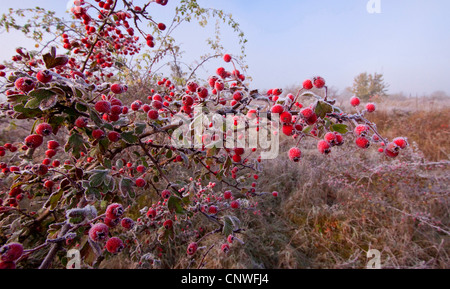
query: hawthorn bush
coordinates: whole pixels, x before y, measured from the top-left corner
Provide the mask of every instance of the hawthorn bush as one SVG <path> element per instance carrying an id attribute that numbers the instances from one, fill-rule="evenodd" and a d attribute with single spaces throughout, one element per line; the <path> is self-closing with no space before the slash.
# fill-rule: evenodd
<path id="1" fill-rule="evenodd" d="M 247 229 L 238 216 L 259 214 L 258 202 L 262 197 L 278 198 L 278 191 L 267 191 L 258 185 L 259 174 L 264 170 L 263 149 L 244 145 L 255 140 L 250 132 L 269 135 L 272 140 L 281 134 L 289 136 L 292 144 L 288 154 L 290 161 L 301 165 L 303 140 L 313 139 L 320 154 L 328 155 L 344 144 L 365 150 L 374 145 L 382 157 L 395 158 L 408 144 L 404 137 L 390 141 L 379 134 L 375 125 L 365 117 L 377 108 L 370 103 L 361 108 L 361 102 L 357 97 L 350 99 L 354 112 L 343 112 L 329 96 L 325 80 L 319 76 L 305 80 L 297 94 L 284 95 L 282 89 L 276 88 L 263 93 L 249 88 L 244 70 L 239 72 L 239 58 L 225 53 L 204 58 L 201 64 L 214 57 L 223 57 L 223 65 L 209 79 L 196 79 L 194 68 L 190 77 L 177 72 L 173 78 L 152 72 L 152 67 L 170 53 L 175 57 L 174 44 L 168 33 L 175 26 L 156 22 L 149 12 L 151 5 L 167 5 L 167 0 L 148 1 L 144 6 L 136 6 L 129 0 L 86 1 L 76 0 L 72 9 L 73 23 L 64 22 L 50 14 L 43 20 L 50 27 L 53 18 L 56 22 L 56 30 L 47 29 L 63 46 L 63 52 L 48 44 L 39 52 L 18 48 L 10 63 L 0 67 L 6 101 L 1 107 L 2 118 L 32 121 L 29 135 L 19 142 L 4 143 L 0 148 L 2 184 L 0 207 L 1 225 L 1 268 L 61 268 L 68 263 L 67 253 L 76 248 L 81 256 L 81 268 L 96 268 L 115 255 L 121 254 L 141 268 L 172 267 L 181 258 L 189 257 L 188 269 L 205 267 L 205 258 L 217 246 L 223 255 L 229 254 L 231 248 L 246 244 L 240 235 Z M 200 17 L 209 12 L 221 19 L 226 19 L 222 13 L 200 9 L 195 1 L 180 1 L 176 17 Z M 147 55 L 149 60 L 147 69 L 122 73 L 128 56 L 138 55 L 145 45 L 152 50 Z M 6 27 L 21 28 L 4 17 L 1 24 Z M 145 32 L 140 23 L 148 23 L 153 30 L 151 34 Z M 130 81 L 130 75 L 140 75 L 141 82 Z M 206 247 L 206 239 L 220 240 Z M 238 32 L 238 25 L 230 19 L 229 24 Z M 308 103 L 300 103 L 300 99 L 309 99 Z"/>

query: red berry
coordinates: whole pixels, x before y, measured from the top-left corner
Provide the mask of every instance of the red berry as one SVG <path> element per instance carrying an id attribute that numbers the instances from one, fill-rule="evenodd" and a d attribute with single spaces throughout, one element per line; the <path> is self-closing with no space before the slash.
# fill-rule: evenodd
<path id="1" fill-rule="evenodd" d="M 108 138 L 111 142 L 115 142 L 119 141 L 121 137 L 119 133 L 115 131 L 112 131 L 108 133 Z"/>
<path id="2" fill-rule="evenodd" d="M 100 139 L 104 137 L 105 136 L 105 132 L 104 131 L 100 129 L 97 129 L 93 131 L 92 134 L 93 138 L 98 139 Z"/>
<path id="3" fill-rule="evenodd" d="M 151 208 L 150 208 L 147 213 L 148 214 L 146 214 L 148 218 L 152 218 L 152 219 L 156 217 L 157 213 L 155 209 Z"/>
<path id="4" fill-rule="evenodd" d="M 135 224 L 133 220 L 130 218 L 123 218 L 121 222 L 121 226 L 125 229 L 129 230 L 133 228 Z"/>
<path id="5" fill-rule="evenodd" d="M 49 141 L 48 140 L 47 147 L 48 149 L 52 149 L 54 150 L 58 148 L 60 146 L 58 142 L 53 140 Z"/>
<path id="6" fill-rule="evenodd" d="M 52 149 L 50 149 L 46 151 L 45 154 L 48 158 L 52 158 L 56 155 L 56 151 Z"/>
<path id="7" fill-rule="evenodd" d="M 123 215 L 124 211 L 124 210 L 121 204 L 115 203 L 113 203 L 108 206 L 105 213 L 107 218 L 113 219 L 117 219 L 119 218 Z"/>
<path id="8" fill-rule="evenodd" d="M 102 241 L 106 239 L 109 231 L 109 227 L 103 223 L 97 223 L 90 228 L 89 233 L 88 233 L 91 240 L 95 242 L 98 242 Z"/>
<path id="9" fill-rule="evenodd" d="M 222 252 L 227 253 L 229 252 L 230 248 L 228 244 L 223 244 L 221 247 Z"/>
<path id="10" fill-rule="evenodd" d="M 282 105 L 274 105 L 271 110 L 272 113 L 275 114 L 282 114 L 284 111 L 284 109 Z"/>
<path id="11" fill-rule="evenodd" d="M 167 229 L 171 229 L 173 226 L 173 221 L 169 219 L 170 220 L 166 220 L 163 224 L 164 228 Z"/>
<path id="12" fill-rule="evenodd" d="M 150 110 L 148 113 L 148 117 L 152 120 L 157 120 L 159 117 L 158 111 L 156 110 Z"/>
<path id="13" fill-rule="evenodd" d="M 243 95 L 242 92 L 238 91 L 236 91 L 233 95 L 233 99 L 238 102 L 242 100 L 243 99 Z"/>
<path id="14" fill-rule="evenodd" d="M 331 144 L 324 140 L 320 140 L 322 141 L 319 141 L 317 147 L 320 153 L 325 154 L 329 154 L 331 151 Z"/>
<path id="15" fill-rule="evenodd" d="M 219 209 L 215 206 L 210 206 L 208 210 L 208 213 L 213 215 L 217 214 L 218 210 Z"/>
<path id="16" fill-rule="evenodd" d="M 233 154 L 232 160 L 233 158 L 233 162 L 238 163 L 242 161 L 240 160 L 242 160 L 240 155 L 235 154 L 234 156 Z"/>
<path id="17" fill-rule="evenodd" d="M 124 247 L 123 241 L 120 238 L 116 237 L 112 237 L 107 241 L 105 246 L 108 252 L 113 253 L 111 254 L 116 254 L 122 251 Z"/>
<path id="18" fill-rule="evenodd" d="M 111 103 L 109 101 L 105 101 L 101 100 L 103 101 L 99 101 L 95 104 L 95 108 L 98 112 L 103 113 L 109 113 L 111 110 Z"/>
<path id="19" fill-rule="evenodd" d="M 294 127 L 291 125 L 283 125 L 282 130 L 282 131 L 285 135 L 290 136 L 293 134 Z"/>
<path id="20" fill-rule="evenodd" d="M 171 194 L 172 193 L 168 190 L 163 190 L 161 193 L 161 195 L 163 199 L 167 199 L 170 198 Z"/>
<path id="21" fill-rule="evenodd" d="M 122 85 L 120 84 L 112 84 L 110 90 L 115 94 L 120 94 L 124 92 L 124 89 Z"/>
<path id="22" fill-rule="evenodd" d="M 286 111 L 284 112 L 280 115 L 280 119 L 282 123 L 291 123 L 292 119 L 292 114 L 290 112 Z"/>
<path id="23" fill-rule="evenodd" d="M 47 83 L 51 81 L 52 79 L 52 75 L 49 70 L 41 70 L 43 71 L 39 71 L 36 76 L 37 80 L 41 82 L 42 83 Z"/>
<path id="24" fill-rule="evenodd" d="M 387 145 L 385 150 L 384 151 L 387 156 L 393 158 L 397 157 L 399 154 L 400 148 L 396 143 L 392 142 Z"/>
<path id="25" fill-rule="evenodd" d="M 77 126 L 79 128 L 84 128 L 88 125 L 88 121 L 89 121 L 87 118 L 83 117 L 79 117 L 75 122 L 75 126 Z"/>
<path id="26" fill-rule="evenodd" d="M 406 139 L 401 137 L 397 138 L 396 137 L 393 141 L 394 143 L 402 149 L 405 149 L 408 145 L 408 143 Z"/>
<path id="27" fill-rule="evenodd" d="M 319 89 L 324 87 L 325 85 L 325 80 L 321 77 L 316 77 L 313 79 L 314 85 L 315 87 Z"/>
<path id="28" fill-rule="evenodd" d="M 37 135 L 31 135 L 25 138 L 24 142 L 27 147 L 35 149 L 41 145 L 42 145 L 43 141 L 43 137 L 41 135 Z"/>
<path id="29" fill-rule="evenodd" d="M 19 77 L 15 82 L 15 87 L 19 90 L 25 93 L 27 93 L 35 88 L 35 83 L 31 78 L 25 77 Z"/>
<path id="30" fill-rule="evenodd" d="M 4 262 L 13 262 L 15 261 L 21 257 L 23 253 L 23 245 L 18 243 L 10 243 L 5 245 L 0 248 L 1 260 Z"/>
<path id="31" fill-rule="evenodd" d="M 51 189 L 53 188 L 54 184 L 54 182 L 50 180 L 47 180 L 44 184 L 45 187 L 50 190 Z"/>
<path id="32" fill-rule="evenodd" d="M 357 146 L 363 149 L 365 149 L 369 147 L 370 146 L 370 142 L 367 138 L 363 137 L 358 137 L 355 142 Z"/>
<path id="33" fill-rule="evenodd" d="M 364 125 L 359 125 L 355 128 L 354 132 L 356 136 L 361 136 L 363 137 L 367 135 L 367 134 L 370 130 L 368 126 Z"/>
<path id="34" fill-rule="evenodd" d="M 335 145 L 340 146 L 344 144 L 344 141 L 343 137 L 340 133 L 336 132 L 335 133 L 336 138 L 335 141 Z"/>
<path id="35" fill-rule="evenodd" d="M 166 25 L 163 23 L 159 23 L 158 25 L 158 29 L 162 31 L 164 31 L 166 29 Z"/>
<path id="36" fill-rule="evenodd" d="M 336 134 L 332 132 L 329 132 L 325 134 L 324 139 L 327 142 L 332 145 L 335 145 L 336 143 Z"/>
<path id="37" fill-rule="evenodd" d="M 375 111 L 376 109 L 376 108 L 375 104 L 371 103 L 368 103 L 366 106 L 366 110 L 371 113 Z"/>
<path id="38" fill-rule="evenodd" d="M 301 157 L 301 150 L 299 148 L 295 147 L 293 148 L 291 148 L 289 152 L 289 159 L 294 162 L 299 162 Z"/>
<path id="39" fill-rule="evenodd" d="M 350 102 L 352 106 L 356 107 L 356 106 L 360 105 L 360 99 L 358 97 L 354 97 L 352 98 L 351 98 Z"/>
<path id="40" fill-rule="evenodd" d="M 51 134 L 52 132 L 52 126 L 47 123 L 40 123 L 36 128 L 36 133 L 43 136 L 47 136 Z"/>
<path id="41" fill-rule="evenodd" d="M 313 88 L 313 84 L 311 80 L 309 79 L 308 79 L 304 81 L 303 84 L 303 88 L 309 90 Z"/>
<path id="42" fill-rule="evenodd" d="M 225 54 L 223 57 L 224 61 L 228 63 L 230 62 L 232 58 L 229 54 Z"/>
<path id="43" fill-rule="evenodd" d="M 121 219 L 113 219 L 106 217 L 104 220 L 104 224 L 108 226 L 110 228 L 114 228 L 119 224 L 120 220 Z"/>
<path id="44" fill-rule="evenodd" d="M 145 186 L 146 185 L 146 181 L 144 179 L 140 178 L 138 178 L 135 182 L 135 184 L 136 186 L 141 188 Z"/>
<path id="45" fill-rule="evenodd" d="M 274 197 L 278 197 L 279 193 L 277 191 L 273 191 L 275 192 L 272 192 L 272 194 Z"/>
<path id="46" fill-rule="evenodd" d="M 232 192 L 230 191 L 225 191 L 224 194 L 224 199 L 231 199 L 232 196 Z"/>
<path id="47" fill-rule="evenodd" d="M 236 201 L 232 201 L 230 205 L 232 207 L 230 208 L 237 209 L 241 206 L 240 205 L 239 201 L 235 200 Z"/>
<path id="48" fill-rule="evenodd" d="M 187 253 L 189 255 L 194 255 L 196 252 L 198 248 L 198 244 L 195 242 L 188 244 Z"/>

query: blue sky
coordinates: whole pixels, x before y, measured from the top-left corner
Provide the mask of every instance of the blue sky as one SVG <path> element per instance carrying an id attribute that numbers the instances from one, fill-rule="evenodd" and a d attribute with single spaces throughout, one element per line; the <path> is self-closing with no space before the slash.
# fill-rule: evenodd
<path id="1" fill-rule="evenodd" d="M 361 72 L 383 73 L 392 93 L 403 92 L 408 95 L 421 95 L 440 90 L 450 94 L 450 5 L 449 0 L 381 0 L 381 14 L 369 14 L 366 9 L 367 0 L 347 0 L 343 1 L 327 0 L 285 0 L 281 1 L 265 0 L 197 0 L 203 6 L 221 9 L 232 14 L 235 20 L 239 22 L 248 40 L 246 61 L 250 68 L 248 72 L 253 78 L 252 88 L 283 87 L 301 83 L 305 78 L 320 75 L 326 78 L 328 85 L 340 90 L 351 85 L 354 77 Z M 175 37 L 184 44 L 185 62 L 190 63 L 203 53 L 206 37 L 211 34 L 212 28 L 202 29 L 198 25 L 190 24 L 176 31 Z M 0 48 L 0 61 L 10 58 L 15 47 L 31 45 L 19 35 L 2 33 L 0 37 L 2 44 Z M 239 46 L 230 29 L 225 28 L 222 32 L 225 47 L 233 54 L 239 53 Z M 63 0 L 43 0 L 38 2 L 41 7 L 55 10 L 63 17 L 67 1 Z M 163 22 L 170 19 L 171 13 L 166 12 L 175 6 L 177 1 L 169 0 L 169 6 L 154 8 L 156 20 Z M 0 14 L 10 7 L 21 8 L 36 6 L 36 0 L 23 0 L 22 1 L 1 3 Z M 140 5 L 146 1 L 134 1 Z M 215 62 L 214 67 L 223 63 Z"/>

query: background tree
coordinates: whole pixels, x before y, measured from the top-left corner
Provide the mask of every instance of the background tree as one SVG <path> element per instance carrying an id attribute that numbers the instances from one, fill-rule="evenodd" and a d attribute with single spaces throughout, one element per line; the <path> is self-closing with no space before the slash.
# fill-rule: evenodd
<path id="1" fill-rule="evenodd" d="M 364 72 L 355 77 L 353 85 L 351 89 L 352 93 L 358 97 L 364 100 L 386 96 L 387 89 L 389 85 L 385 83 L 384 79 L 382 74 L 375 73 L 373 74 L 369 74 L 366 72 Z"/>

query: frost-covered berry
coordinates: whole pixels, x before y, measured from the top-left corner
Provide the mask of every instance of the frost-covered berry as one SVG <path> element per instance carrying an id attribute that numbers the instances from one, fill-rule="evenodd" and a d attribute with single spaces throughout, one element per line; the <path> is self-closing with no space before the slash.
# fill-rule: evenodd
<path id="1" fill-rule="evenodd" d="M 105 246 L 108 252 L 113 253 L 111 254 L 116 254 L 122 251 L 124 247 L 123 241 L 119 238 L 117 237 L 113 237 L 109 239 L 108 240 Z"/>
<path id="2" fill-rule="evenodd" d="M 96 103 L 95 106 L 96 111 L 100 112 L 101 113 L 109 113 L 111 110 L 111 103 L 109 101 L 105 101 L 101 100 Z"/>
<path id="3" fill-rule="evenodd" d="M 230 205 L 232 209 L 237 209 L 241 206 L 240 205 L 239 201 L 235 200 L 233 201 L 232 201 Z"/>
<path id="4" fill-rule="evenodd" d="M 93 131 L 92 134 L 93 138 L 98 139 L 100 139 L 104 137 L 105 136 L 105 132 L 104 131 L 100 129 L 97 129 Z"/>
<path id="5" fill-rule="evenodd" d="M 40 123 L 36 128 L 36 133 L 43 136 L 47 136 L 51 134 L 52 132 L 52 128 L 50 124 L 46 123 Z"/>
<path id="6" fill-rule="evenodd" d="M 161 195 L 163 199 L 167 199 L 171 196 L 171 192 L 168 190 L 163 190 L 161 193 Z"/>
<path id="7" fill-rule="evenodd" d="M 104 224 L 108 226 L 110 228 L 114 228 L 120 223 L 120 219 L 114 219 L 106 217 L 104 220 Z"/>
<path id="8" fill-rule="evenodd" d="M 400 138 L 395 138 L 393 141 L 394 143 L 402 149 L 405 149 L 408 145 L 408 143 L 406 139 L 402 137 L 398 137 Z"/>
<path id="9" fill-rule="evenodd" d="M 120 94 L 124 92 L 124 89 L 122 85 L 120 84 L 112 84 L 110 90 L 111 88 L 111 92 L 113 92 L 115 94 Z"/>
<path id="10" fill-rule="evenodd" d="M 221 251 L 225 253 L 225 254 L 229 252 L 230 248 L 228 244 L 223 244 L 221 247 Z"/>
<path id="11" fill-rule="evenodd" d="M 369 147 L 370 146 L 370 142 L 367 138 L 363 137 L 358 137 L 355 142 L 357 146 L 363 149 L 365 149 Z"/>
<path id="12" fill-rule="evenodd" d="M 361 104 L 359 103 L 361 102 L 359 98 L 357 97 L 353 97 L 352 99 L 351 97 L 350 104 L 354 107 L 355 107 Z"/>
<path id="13" fill-rule="evenodd" d="M 47 147 L 48 149 L 52 149 L 54 150 L 58 148 L 60 146 L 58 142 L 53 140 L 49 141 L 48 140 Z"/>
<path id="14" fill-rule="evenodd" d="M 399 155 L 400 149 L 400 148 L 396 143 L 392 142 L 387 145 L 384 151 L 387 156 L 393 158 L 397 157 Z"/>
<path id="15" fill-rule="evenodd" d="M 195 242 L 188 244 L 187 253 L 189 255 L 194 255 L 196 252 L 198 248 L 198 244 Z"/>
<path id="16" fill-rule="evenodd" d="M 41 70 L 43 71 L 39 71 L 36 76 L 37 80 L 42 83 L 47 83 L 51 81 L 52 79 L 52 75 L 49 70 Z"/>
<path id="17" fill-rule="evenodd" d="M 4 262 L 13 262 L 20 258 L 22 256 L 23 252 L 23 245 L 18 243 L 10 243 L 1 247 L 0 250 L 1 260 Z"/>
<path id="18" fill-rule="evenodd" d="M 27 93 L 35 88 L 35 83 L 31 78 L 25 77 L 19 77 L 15 82 L 15 87 L 19 90 L 25 93 Z"/>
<path id="19" fill-rule="evenodd" d="M 324 139 L 327 142 L 332 145 L 336 145 L 336 134 L 332 132 L 329 132 L 325 134 Z"/>
<path id="20" fill-rule="evenodd" d="M 105 213 L 107 218 L 113 219 L 117 219 L 121 217 L 124 213 L 124 210 L 122 205 L 117 203 L 113 203 L 108 206 Z"/>
<path id="21" fill-rule="evenodd" d="M 293 147 L 295 148 L 291 148 L 289 152 L 289 159 L 294 162 L 299 162 L 301 157 L 301 150 L 297 147 Z"/>
<path id="22" fill-rule="evenodd" d="M 136 178 L 135 184 L 136 186 L 141 188 L 145 186 L 146 185 L 146 181 L 144 179 L 140 178 L 138 178 L 137 180 Z"/>
<path id="23" fill-rule="evenodd" d="M 152 219 L 156 217 L 157 213 L 155 209 L 154 208 L 150 208 L 147 213 L 148 214 L 146 214 L 148 218 L 152 218 Z"/>
<path id="24" fill-rule="evenodd" d="M 231 244 L 232 244 L 235 238 L 233 235 L 229 235 L 227 238 L 227 241 Z"/>
<path id="25" fill-rule="evenodd" d="M 121 221 L 121 226 L 125 229 L 129 230 L 133 228 L 135 224 L 135 222 L 130 218 L 123 218 Z"/>
<path id="26" fill-rule="evenodd" d="M 90 228 L 89 232 L 89 236 L 91 240 L 95 242 L 99 242 L 105 240 L 107 237 L 109 231 L 109 227 L 103 223 L 97 223 Z"/>
<path id="27" fill-rule="evenodd" d="M 75 126 L 77 126 L 79 128 L 85 128 L 88 124 L 89 120 L 85 117 L 81 117 L 77 118 L 75 122 Z"/>
<path id="28" fill-rule="evenodd" d="M 171 229 L 173 226 L 173 221 L 169 219 L 170 220 L 166 220 L 163 224 L 164 228 L 167 229 Z"/>
<path id="29" fill-rule="evenodd" d="M 369 131 L 369 127 L 365 125 L 359 125 L 355 128 L 354 133 L 357 136 L 362 136 L 362 137 L 366 136 Z"/>
<path id="30" fill-rule="evenodd" d="M 36 135 L 31 135 L 25 138 L 24 142 L 27 147 L 35 149 L 36 148 L 43 144 L 43 138 L 41 135 L 35 134 Z"/>
<path id="31" fill-rule="evenodd" d="M 319 141 L 317 147 L 320 153 L 325 154 L 329 154 L 331 151 L 331 144 L 324 140 L 320 140 L 322 141 Z"/>
<path id="32" fill-rule="evenodd" d="M 112 131 L 108 133 L 108 139 L 112 142 L 116 142 L 120 140 L 120 135 L 119 133 L 115 131 Z"/>
<path id="33" fill-rule="evenodd" d="M 217 214 L 218 210 L 219 209 L 215 206 L 210 206 L 208 210 L 208 213 L 213 215 Z"/>
<path id="34" fill-rule="evenodd" d="M 303 88 L 309 90 L 313 88 L 313 84 L 311 80 L 309 79 L 308 79 L 304 81 L 303 84 Z"/>
<path id="35" fill-rule="evenodd" d="M 313 83 L 315 87 L 319 89 L 324 87 L 325 86 L 325 82 L 324 78 L 323 78 L 319 76 L 320 77 L 316 77 L 313 79 Z"/>
<path id="36" fill-rule="evenodd" d="M 284 111 L 284 107 L 282 105 L 276 104 L 278 105 L 274 105 L 271 110 L 272 113 L 275 114 L 282 114 Z"/>
<path id="37" fill-rule="evenodd" d="M 231 199 L 232 196 L 232 192 L 230 191 L 225 191 L 224 194 L 224 199 Z"/>
<path id="38" fill-rule="evenodd" d="M 374 103 L 368 103 L 366 106 L 366 110 L 371 113 L 375 111 L 376 109 L 376 107 Z"/>

